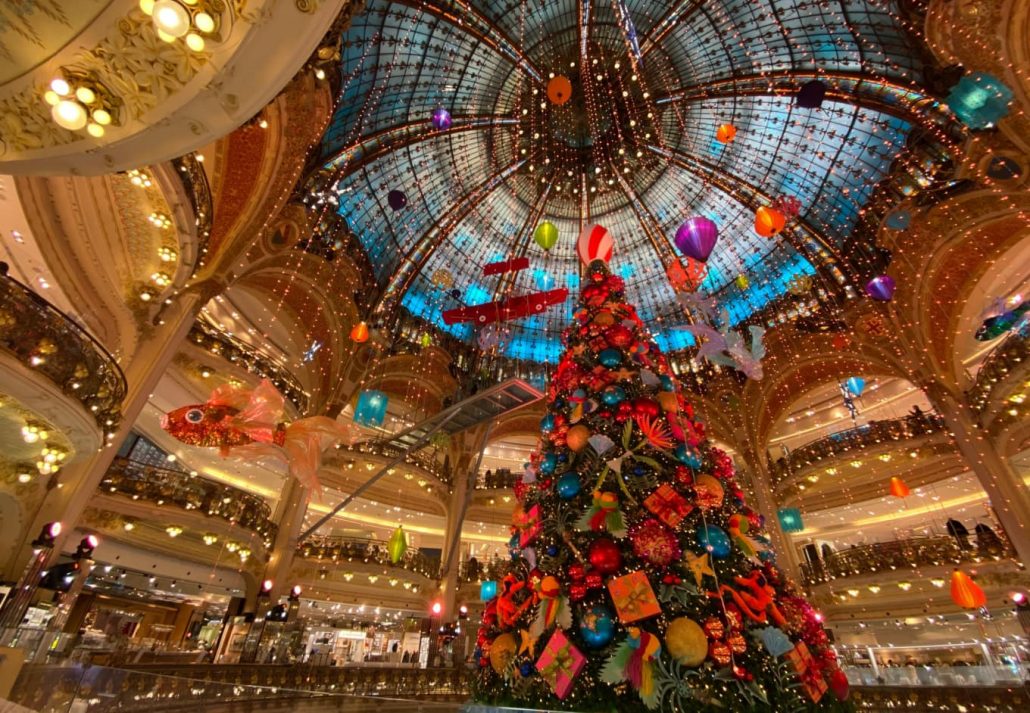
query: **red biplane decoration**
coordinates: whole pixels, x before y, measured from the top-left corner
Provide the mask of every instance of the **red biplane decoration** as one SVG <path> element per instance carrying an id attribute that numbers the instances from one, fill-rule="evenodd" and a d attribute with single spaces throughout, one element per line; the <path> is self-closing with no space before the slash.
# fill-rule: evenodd
<path id="1" fill-rule="evenodd" d="M 483 269 L 484 276 L 487 276 L 509 272 L 517 272 L 529 268 L 529 258 L 523 257 L 514 259 L 486 264 Z"/>
<path id="2" fill-rule="evenodd" d="M 513 297 L 480 305 L 466 307 L 444 311 L 442 315 L 444 322 L 448 325 L 465 322 L 474 322 L 481 324 L 517 319 L 543 312 L 547 307 L 564 302 L 568 296 L 568 289 L 562 288 L 554 290 Z"/>

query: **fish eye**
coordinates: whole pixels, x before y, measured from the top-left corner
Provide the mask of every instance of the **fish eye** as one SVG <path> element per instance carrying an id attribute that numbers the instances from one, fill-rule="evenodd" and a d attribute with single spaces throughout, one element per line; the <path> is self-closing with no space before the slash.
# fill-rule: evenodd
<path id="1" fill-rule="evenodd" d="M 190 409 L 185 415 L 186 420 L 191 423 L 196 424 L 200 423 L 204 418 L 204 412 L 200 409 Z"/>

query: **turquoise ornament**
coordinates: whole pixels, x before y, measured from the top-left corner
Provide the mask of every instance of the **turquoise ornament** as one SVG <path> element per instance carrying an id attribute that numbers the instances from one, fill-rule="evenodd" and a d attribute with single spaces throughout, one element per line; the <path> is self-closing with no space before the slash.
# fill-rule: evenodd
<path id="1" fill-rule="evenodd" d="M 715 558 L 725 558 L 730 554 L 731 548 L 731 544 L 727 533 L 721 528 L 715 525 L 707 525 L 697 529 L 697 543 Z"/>
<path id="2" fill-rule="evenodd" d="M 702 459 L 700 454 L 696 449 L 689 447 L 685 444 L 681 444 L 675 449 L 675 454 L 678 460 L 692 469 L 699 469 L 702 464 Z"/>
<path id="3" fill-rule="evenodd" d="M 584 614 L 580 622 L 580 634 L 585 644 L 591 648 L 600 648 L 610 643 L 613 638 L 615 628 L 612 613 L 606 606 L 598 605 L 593 607 Z"/>
<path id="4" fill-rule="evenodd" d="M 553 414 L 548 413 L 541 419 L 540 426 L 542 432 L 547 433 L 553 430 L 555 425 L 555 419 Z"/>
<path id="5" fill-rule="evenodd" d="M 542 458 L 538 469 L 540 473 L 547 474 L 553 473 L 557 465 L 558 461 L 557 455 L 553 453 L 547 453 Z"/>
<path id="6" fill-rule="evenodd" d="M 614 406 L 626 399 L 626 393 L 620 386 L 612 385 L 605 388 L 605 389 L 601 396 L 601 399 L 604 404 L 608 406 Z"/>
<path id="7" fill-rule="evenodd" d="M 578 474 L 574 472 L 567 472 L 559 477 L 556 483 L 556 491 L 560 498 L 568 500 L 579 494 L 582 486 Z"/>
<path id="8" fill-rule="evenodd" d="M 608 348 L 601 351 L 598 356 L 598 361 L 604 366 L 608 368 L 613 368 L 620 365 L 622 362 L 622 354 L 619 350 L 612 348 Z"/>

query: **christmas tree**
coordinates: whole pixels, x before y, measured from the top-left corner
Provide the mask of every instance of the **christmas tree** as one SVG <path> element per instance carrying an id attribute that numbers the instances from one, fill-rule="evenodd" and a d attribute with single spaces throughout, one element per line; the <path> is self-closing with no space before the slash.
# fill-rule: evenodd
<path id="1" fill-rule="evenodd" d="M 624 297 L 624 284 L 602 261 L 588 265 L 578 309 L 563 336 L 565 351 L 548 387 L 548 410 L 541 423 L 542 439 L 514 493 L 519 501 L 513 520 L 510 571 L 502 581 L 483 584 L 486 607 L 477 639 L 478 669 L 473 681 L 474 698 L 481 703 L 529 708 L 592 711 L 662 710 L 667 711 L 773 711 L 846 709 L 847 683 L 814 610 L 776 568 L 767 539 L 761 535 L 764 518 L 746 506 L 728 454 L 710 445 L 667 362 Z"/>

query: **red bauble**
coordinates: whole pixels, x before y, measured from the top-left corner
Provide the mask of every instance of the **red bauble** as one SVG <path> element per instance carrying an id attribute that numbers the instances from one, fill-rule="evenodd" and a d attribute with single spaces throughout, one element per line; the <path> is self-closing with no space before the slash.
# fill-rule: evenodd
<path id="1" fill-rule="evenodd" d="M 569 596 L 572 601 L 578 601 L 584 599 L 587 593 L 587 588 L 585 584 L 577 582 L 569 585 Z"/>
<path id="2" fill-rule="evenodd" d="M 591 572 L 586 575 L 585 579 L 585 583 L 588 589 L 595 589 L 599 588 L 603 585 L 603 581 L 601 575 L 595 572 Z"/>
<path id="3" fill-rule="evenodd" d="M 647 416 L 651 418 L 656 418 L 661 411 L 659 405 L 655 400 L 641 397 L 633 400 L 632 405 L 634 414 L 642 416 Z"/>
<path id="4" fill-rule="evenodd" d="M 839 668 L 835 668 L 830 675 L 829 680 L 829 686 L 838 700 L 843 701 L 847 699 L 849 694 L 849 683 L 845 673 Z"/>
<path id="5" fill-rule="evenodd" d="M 613 325 L 607 329 L 605 336 L 609 344 L 614 347 L 621 348 L 626 348 L 634 341 L 634 335 L 632 330 L 621 323 Z"/>
<path id="6" fill-rule="evenodd" d="M 568 567 L 568 575 L 571 580 L 575 582 L 579 582 L 583 580 L 586 574 L 584 565 L 578 562 L 575 562 Z"/>
<path id="7" fill-rule="evenodd" d="M 622 555 L 620 549 L 611 539 L 601 538 L 593 542 L 590 547 L 588 557 L 589 561 L 599 575 L 608 575 L 618 571 L 622 563 Z"/>
<path id="8" fill-rule="evenodd" d="M 713 641 L 709 647 L 709 656 L 718 664 L 722 666 L 728 665 L 731 660 L 731 654 L 729 646 L 724 641 Z"/>
<path id="9" fill-rule="evenodd" d="M 689 486 L 693 484 L 694 480 L 693 475 L 687 467 L 683 466 L 676 466 L 675 475 L 676 480 L 680 485 Z"/>
<path id="10" fill-rule="evenodd" d="M 657 567 L 665 567 L 680 559 L 682 553 L 677 537 L 660 522 L 652 517 L 632 529 L 630 537 L 635 555 Z"/>

